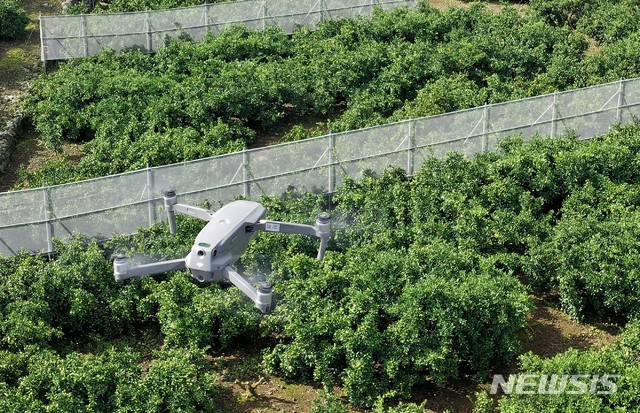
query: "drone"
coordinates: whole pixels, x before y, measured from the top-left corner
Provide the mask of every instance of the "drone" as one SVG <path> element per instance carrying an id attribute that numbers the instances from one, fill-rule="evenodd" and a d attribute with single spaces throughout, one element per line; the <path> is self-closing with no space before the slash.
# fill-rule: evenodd
<path id="1" fill-rule="evenodd" d="M 171 234 L 175 234 L 177 230 L 175 214 L 179 213 L 191 216 L 208 222 L 196 237 L 190 252 L 185 258 L 157 262 L 130 267 L 125 254 L 117 254 L 114 261 L 114 277 L 116 281 L 121 282 L 128 279 L 189 268 L 192 277 L 200 283 L 211 282 L 223 283 L 228 281 L 237 287 L 254 302 L 256 307 L 263 313 L 270 312 L 272 303 L 272 286 L 261 282 L 257 289 L 242 275 L 231 266 L 240 258 L 247 248 L 250 241 L 257 236 L 258 231 L 307 235 L 319 238 L 320 242 L 317 259 L 323 259 L 331 233 L 330 226 L 330 216 L 325 211 L 316 217 L 316 226 L 294 223 L 266 220 L 266 208 L 259 203 L 245 200 L 238 200 L 227 204 L 215 212 L 202 208 L 178 203 L 175 189 L 165 189 L 162 194 Z"/>

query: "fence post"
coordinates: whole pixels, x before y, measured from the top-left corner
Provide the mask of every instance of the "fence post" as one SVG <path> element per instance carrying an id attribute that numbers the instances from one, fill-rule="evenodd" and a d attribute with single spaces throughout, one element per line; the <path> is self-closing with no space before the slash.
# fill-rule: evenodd
<path id="1" fill-rule="evenodd" d="M 209 5 L 206 1 L 203 6 L 204 8 L 203 18 L 204 20 L 204 26 L 206 30 L 207 35 L 208 34 L 210 33 L 209 14 Z"/>
<path id="2" fill-rule="evenodd" d="M 155 184 L 154 181 L 154 174 L 153 169 L 147 164 L 146 174 L 147 182 L 147 196 L 149 228 L 156 222 L 155 203 L 155 195 L 153 189 Z"/>
<path id="3" fill-rule="evenodd" d="M 43 63 L 43 71 L 45 75 L 47 72 L 46 59 L 45 38 L 45 34 L 43 20 L 41 12 L 39 15 L 39 21 L 41 45 L 41 59 Z"/>
<path id="4" fill-rule="evenodd" d="M 487 152 L 488 150 L 488 119 L 489 117 L 488 104 L 486 101 L 483 108 L 483 115 L 482 138 L 482 148 L 481 150 L 483 154 Z"/>
<path id="5" fill-rule="evenodd" d="M 335 189 L 335 161 L 334 157 L 335 145 L 335 136 L 331 131 L 329 134 L 329 145 L 328 152 L 329 156 L 328 173 L 328 190 L 329 194 L 333 193 Z"/>
<path id="6" fill-rule="evenodd" d="M 86 20 L 87 16 L 88 15 L 85 14 L 81 15 L 81 26 L 83 42 L 83 54 L 85 58 L 88 57 L 89 52 L 87 34 L 87 27 Z"/>
<path id="7" fill-rule="evenodd" d="M 555 137 L 556 133 L 556 129 L 557 109 L 557 91 L 554 91 L 552 107 L 552 111 L 551 130 L 551 136 L 552 140 Z"/>
<path id="8" fill-rule="evenodd" d="M 250 172 L 249 170 L 250 164 L 249 166 L 250 160 L 249 153 L 246 147 L 243 147 L 242 155 L 243 169 L 243 195 L 245 199 L 249 199 L 250 195 L 250 191 L 249 176 Z"/>
<path id="9" fill-rule="evenodd" d="M 152 37 L 151 27 L 149 19 L 149 12 L 147 9 L 145 13 L 146 44 L 147 52 L 152 54 L 153 50 Z"/>
<path id="10" fill-rule="evenodd" d="M 263 0 L 262 3 L 262 30 L 264 31 L 266 28 L 267 7 L 267 0 Z"/>
<path id="11" fill-rule="evenodd" d="M 320 0 L 320 23 L 323 23 L 324 21 L 324 15 L 326 8 L 327 10 L 327 6 L 324 1 L 325 0 Z"/>
<path id="12" fill-rule="evenodd" d="M 622 107 L 624 103 L 624 84 L 625 86 L 623 79 L 620 79 L 619 83 L 618 94 L 618 98 L 616 114 L 616 122 L 619 123 L 621 122 L 622 111 Z"/>
<path id="13" fill-rule="evenodd" d="M 410 118 L 409 123 L 408 139 L 407 156 L 407 175 L 410 176 L 413 174 L 414 166 L 414 160 L 415 138 L 415 120 Z"/>
<path id="14" fill-rule="evenodd" d="M 53 244 L 52 240 L 54 233 L 53 226 L 51 220 L 51 201 L 49 192 L 49 188 L 46 184 L 43 188 L 43 200 L 45 223 L 47 242 L 47 252 L 53 252 Z"/>

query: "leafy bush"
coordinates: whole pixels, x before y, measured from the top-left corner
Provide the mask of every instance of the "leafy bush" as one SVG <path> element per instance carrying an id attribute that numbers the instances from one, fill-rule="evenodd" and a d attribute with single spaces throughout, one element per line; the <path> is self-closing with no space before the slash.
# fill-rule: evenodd
<path id="1" fill-rule="evenodd" d="M 56 243 L 59 258 L 49 264 L 45 259 L 22 254 L 9 258 L 3 258 L 0 288 L 0 306 L 3 316 L 0 320 L 0 348 L 19 349 L 33 344 L 47 345 L 57 338 L 95 332 L 111 338 L 130 330 L 135 322 L 140 320 L 136 307 L 143 290 L 141 285 L 116 286 L 106 275 L 112 271 L 111 266 L 95 243 L 88 245 L 79 239 L 68 244 Z"/>
<path id="2" fill-rule="evenodd" d="M 26 13 L 16 0 L 0 0 L 0 20 L 2 24 L 0 27 L 0 40 L 9 40 L 22 38 L 25 34 L 25 27 L 29 21 L 29 19 Z"/>
<path id="3" fill-rule="evenodd" d="M 411 192 L 412 183 L 401 170 L 392 170 L 377 178 L 367 177 L 360 184 L 349 180 L 335 197 L 334 219 L 348 223 L 350 227 L 335 234 L 332 251 L 321 264 L 305 255 L 286 256 L 273 264 L 275 280 L 283 297 L 273 315 L 265 320 L 267 329 L 286 339 L 268 353 L 265 360 L 268 368 L 290 378 L 305 377 L 321 381 L 327 386 L 342 383 L 351 402 L 370 406 L 379 399 L 409 394 L 413 386 L 428 377 L 440 383 L 469 371 L 481 374 L 492 364 L 508 359 L 517 349 L 516 333 L 524 324 L 524 318 L 529 308 L 528 297 L 522 285 L 509 274 L 497 269 L 492 259 L 487 259 L 468 247 L 454 245 L 455 235 L 444 239 L 420 226 L 422 215 L 411 216 L 410 205 L 422 198 L 421 194 Z"/>
<path id="4" fill-rule="evenodd" d="M 324 265 L 309 262 L 304 268 L 304 276 L 293 269 L 281 269 L 288 281 L 280 287 L 285 297 L 268 321 L 268 326 L 289 339 L 278 345 L 266 356 L 268 368 L 290 378 L 308 376 L 328 384 L 338 384 L 341 379 L 351 402 L 370 406 L 380 397 L 407 396 L 413 385 L 424 382 L 427 376 L 440 383 L 459 374 L 463 365 L 483 374 L 493 364 L 509 359 L 519 347 L 514 334 L 524 326 L 528 305 L 528 297 L 523 287 L 512 277 L 491 268 L 468 269 L 448 264 L 460 258 L 454 256 L 442 260 L 443 266 L 430 267 L 431 262 L 421 262 L 421 257 L 431 257 L 429 248 L 419 251 L 382 251 L 371 248 L 356 248 Z"/>
<path id="5" fill-rule="evenodd" d="M 557 26 L 568 25 L 573 28 L 574 28 L 587 9 L 591 2 L 587 1 L 573 0 L 530 0 L 530 7 L 547 21 L 549 24 Z"/>
<path id="6" fill-rule="evenodd" d="M 19 355 L 0 351 L 0 373 L 5 377 L 0 383 L 0 407 L 4 411 L 51 411 L 71 413 L 81 411 L 104 412 L 129 412 L 133 411 L 156 412 L 178 411 L 187 412 L 219 412 L 215 398 L 220 393 L 201 350 L 164 350 L 157 352 L 144 376 L 138 359 L 139 355 L 130 349 L 120 352 L 112 350 L 98 356 L 73 353 L 63 357 L 52 351 L 31 347 Z"/>
<path id="7" fill-rule="evenodd" d="M 599 1 L 594 3 L 588 10 L 584 17 L 577 23 L 577 29 L 589 35 L 601 43 L 610 44 L 623 39 L 632 34 L 640 29 L 637 19 L 632 18 L 639 12 L 639 4 L 634 0 L 625 0 L 621 1 Z"/>
<path id="8" fill-rule="evenodd" d="M 339 397 L 332 393 L 322 392 L 318 398 L 314 399 L 314 404 L 311 413 L 348 413 L 349 410 L 347 406 L 341 401 Z"/>
<path id="9" fill-rule="evenodd" d="M 229 348 L 238 337 L 250 337 L 256 334 L 260 315 L 256 312 L 252 302 L 248 301 L 245 296 L 236 289 L 229 291 L 222 290 L 217 284 L 204 289 L 192 282 L 190 278 L 182 274 L 159 285 L 152 298 L 153 302 L 158 306 L 157 315 L 165 341 L 165 346 L 182 348 L 192 346 L 201 348 L 209 346 L 216 348 Z"/>

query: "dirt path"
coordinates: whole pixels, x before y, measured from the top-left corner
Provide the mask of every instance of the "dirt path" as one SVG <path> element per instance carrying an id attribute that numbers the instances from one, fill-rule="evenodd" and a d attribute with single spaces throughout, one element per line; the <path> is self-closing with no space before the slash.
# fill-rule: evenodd
<path id="1" fill-rule="evenodd" d="M 61 9 L 60 0 L 22 0 L 21 4 L 29 15 L 30 21 L 26 28 L 27 35 L 24 39 L 9 41 L 0 41 L 0 124 L 2 128 L 8 119 L 16 113 L 18 102 L 31 81 L 41 75 L 43 71 L 40 56 L 39 14 L 58 14 Z M 13 148 L 10 162 L 0 179 L 0 191 L 10 190 L 18 178 L 18 170 L 21 166 L 35 168 L 45 160 L 58 155 L 53 151 L 45 149 L 36 132 L 27 127 L 18 138 Z"/>
<path id="2" fill-rule="evenodd" d="M 22 0 L 21 5 L 29 15 L 30 21 L 26 27 L 26 35 L 24 39 L 9 41 L 0 41 L 0 115 L 7 117 L 15 111 L 15 103 L 23 92 L 25 83 L 42 73 L 42 68 L 40 60 L 39 14 L 57 14 L 60 10 L 60 0 Z"/>

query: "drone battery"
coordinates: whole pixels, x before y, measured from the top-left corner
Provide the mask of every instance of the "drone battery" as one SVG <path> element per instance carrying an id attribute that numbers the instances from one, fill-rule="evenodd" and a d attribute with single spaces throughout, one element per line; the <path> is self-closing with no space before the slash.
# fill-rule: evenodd
<path id="1" fill-rule="evenodd" d="M 223 279 L 222 273 L 224 268 L 235 263 L 245 251 L 249 242 L 258 233 L 245 229 L 255 224 L 265 217 L 266 209 L 259 203 L 248 201 L 235 201 L 226 205 L 212 215 L 210 221 L 200 232 L 196 238 L 190 254 L 186 257 L 186 265 L 191 271 L 194 278 L 201 282 L 217 282 Z"/>

